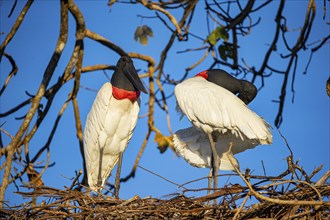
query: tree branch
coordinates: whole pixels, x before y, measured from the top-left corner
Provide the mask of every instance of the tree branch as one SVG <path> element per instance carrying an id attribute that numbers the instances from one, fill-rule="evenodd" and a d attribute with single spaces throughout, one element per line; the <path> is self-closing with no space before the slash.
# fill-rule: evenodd
<path id="1" fill-rule="evenodd" d="M 0 209 L 3 205 L 5 191 L 8 185 L 8 182 L 12 165 L 12 158 L 17 148 L 17 145 L 21 138 L 24 133 L 27 129 L 39 106 L 41 100 L 45 93 L 48 84 L 50 80 L 60 58 L 66 44 L 68 33 L 68 9 L 67 4 L 63 1 L 61 1 L 61 22 L 60 35 L 57 43 L 56 48 L 46 69 L 44 73 L 44 76 L 36 95 L 33 99 L 32 104 L 21 126 L 16 134 L 12 140 L 6 148 L 7 152 L 8 152 L 7 157 L 5 163 L 6 165 L 1 186 L 0 187 Z"/>
<path id="2" fill-rule="evenodd" d="M 4 41 L 0 46 L 0 63 L 6 47 L 12 39 L 16 33 L 23 21 L 26 14 L 33 2 L 33 0 L 28 0 L 14 24 L 11 30 L 7 36 L 6 37 Z"/>

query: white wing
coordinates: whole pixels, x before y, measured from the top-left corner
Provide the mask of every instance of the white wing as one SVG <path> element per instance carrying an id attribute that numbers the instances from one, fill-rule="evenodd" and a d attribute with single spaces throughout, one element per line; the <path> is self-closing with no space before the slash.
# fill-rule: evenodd
<path id="1" fill-rule="evenodd" d="M 118 161 L 119 154 L 125 150 L 130 140 L 137 121 L 137 118 L 139 110 L 140 100 L 132 103 L 129 99 L 117 100 L 112 97 L 112 85 L 108 82 L 106 82 L 99 91 L 96 97 L 92 107 L 87 117 L 84 133 L 84 151 L 86 167 L 87 171 L 88 183 L 92 190 L 97 190 L 99 186 L 97 186 L 98 180 L 100 156 L 100 150 L 103 149 L 103 154 L 101 169 L 102 186 L 103 186 L 111 171 Z"/>
<path id="2" fill-rule="evenodd" d="M 198 130 L 193 126 L 188 128 L 180 130 L 175 133 L 173 138 L 174 146 L 176 150 L 187 162 L 193 166 L 198 167 L 207 168 L 205 167 L 211 168 L 211 150 L 208 138 L 205 132 Z M 228 151 L 230 143 L 232 143 L 232 148 L 231 153 L 236 154 L 242 152 L 248 149 L 252 149 L 259 144 L 253 140 L 242 140 L 231 133 L 228 132 L 224 134 L 219 134 L 218 140 L 216 144 L 216 149 L 220 159 L 220 170 L 235 170 L 233 166 L 239 167 L 238 161 L 234 157 L 233 155 L 229 155 L 233 160 L 233 165 L 230 162 L 229 158 L 224 153 Z"/>
<path id="3" fill-rule="evenodd" d="M 215 84 L 208 81 L 201 77 L 193 77 L 179 84 L 175 88 L 175 95 L 177 99 L 177 102 L 181 110 L 196 127 L 207 133 L 211 133 L 215 131 L 221 134 L 228 132 L 230 132 L 243 140 L 247 138 L 255 141 L 261 144 L 270 144 L 272 141 L 272 136 L 270 130 L 270 126 L 264 120 L 251 110 L 236 96 L 229 91 Z"/>
<path id="4" fill-rule="evenodd" d="M 104 131 L 106 114 L 110 103 L 110 99 L 112 98 L 112 88 L 110 83 L 105 83 L 99 91 L 95 99 L 91 109 L 87 117 L 84 132 L 84 138 L 83 136 L 84 144 L 84 151 L 85 161 L 89 186 L 92 188 L 97 182 L 99 166 L 100 155 L 99 138 L 100 133 Z"/>

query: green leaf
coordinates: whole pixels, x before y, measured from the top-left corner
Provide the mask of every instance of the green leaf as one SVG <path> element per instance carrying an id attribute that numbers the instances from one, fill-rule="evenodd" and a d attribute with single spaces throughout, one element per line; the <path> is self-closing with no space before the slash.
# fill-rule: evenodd
<path id="1" fill-rule="evenodd" d="M 212 46 L 216 44 L 217 40 L 216 34 L 214 30 L 207 38 L 207 40 Z"/>
<path id="2" fill-rule="evenodd" d="M 216 44 L 219 39 L 223 39 L 226 43 L 228 40 L 228 33 L 225 28 L 226 27 L 220 26 L 218 27 L 210 33 L 210 35 L 206 38 L 206 42 L 209 42 L 213 47 Z"/>
<path id="3" fill-rule="evenodd" d="M 227 42 L 229 37 L 228 33 L 224 27 L 222 26 L 217 28 L 218 30 L 218 34 L 219 38 L 223 39 L 226 43 Z"/>
<path id="4" fill-rule="evenodd" d="M 142 25 L 144 26 L 140 26 L 135 30 L 134 37 L 135 41 L 136 41 L 140 40 L 138 41 L 143 45 L 147 45 L 148 41 L 148 36 L 151 37 L 153 37 L 153 32 L 151 28 L 146 25 Z"/>

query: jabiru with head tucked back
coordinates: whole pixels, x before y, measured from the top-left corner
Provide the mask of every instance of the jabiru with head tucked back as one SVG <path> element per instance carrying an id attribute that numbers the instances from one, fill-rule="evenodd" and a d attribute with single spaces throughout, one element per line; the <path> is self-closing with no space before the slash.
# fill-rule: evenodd
<path id="1" fill-rule="evenodd" d="M 85 126 L 83 139 L 84 143 L 84 152 L 88 183 L 89 187 L 94 191 L 100 191 L 104 185 L 112 170 L 120 157 L 125 150 L 131 138 L 137 122 L 140 105 L 140 92 L 148 93 L 139 77 L 130 57 L 126 56 L 122 56 L 117 63 L 111 81 L 104 84 L 98 92 L 90 111 L 87 117 Z M 119 184 L 116 178 L 116 183 L 115 189 L 118 194 Z M 120 172 L 121 164 L 117 165 Z"/>
<path id="2" fill-rule="evenodd" d="M 270 126 L 266 121 L 251 110 L 247 106 L 255 97 L 257 93 L 256 87 L 248 81 L 236 79 L 224 70 L 215 69 L 204 71 L 189 79 L 179 84 L 175 88 L 175 94 L 178 106 L 180 111 L 187 116 L 190 121 L 194 126 L 189 128 L 180 130 L 176 132 L 173 139 L 175 148 L 182 157 L 190 164 L 197 167 L 210 167 L 209 182 L 209 188 L 211 188 L 213 177 L 213 188 L 216 189 L 218 184 L 217 176 L 219 168 L 223 170 L 234 170 L 233 166 L 239 166 L 237 161 L 232 155 L 229 155 L 233 159 L 233 164 L 229 161 L 228 154 L 224 154 L 232 144 L 232 153 L 238 153 L 261 144 L 272 144 L 272 135 L 270 131 Z"/>

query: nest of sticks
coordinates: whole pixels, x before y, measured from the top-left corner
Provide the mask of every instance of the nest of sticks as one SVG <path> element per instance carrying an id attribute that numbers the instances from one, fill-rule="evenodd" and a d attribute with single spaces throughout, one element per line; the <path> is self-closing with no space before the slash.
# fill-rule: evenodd
<path id="1" fill-rule="evenodd" d="M 278 219 L 330 219 L 330 186 L 327 181 L 330 176 L 329 170 L 316 182 L 311 179 L 321 170 L 322 166 L 318 167 L 309 175 L 296 163 L 292 163 L 293 157 L 288 156 L 288 169 L 278 176 L 259 176 L 251 175 L 247 171 L 244 175 L 237 170 L 238 174 L 242 179 L 244 184 L 227 185 L 206 196 L 196 197 L 186 197 L 187 189 L 180 194 L 172 195 L 169 199 L 147 198 L 141 198 L 137 196 L 124 200 L 105 195 L 93 195 L 87 190 L 73 190 L 78 178 L 75 179 L 71 186 L 64 189 L 59 189 L 43 186 L 34 187 L 34 191 L 26 192 L 17 192 L 26 198 L 31 198 L 29 202 L 16 206 L 5 206 L 0 211 L 0 217 L 8 219 L 20 219 L 24 218 L 35 219 L 56 219 L 60 218 L 79 219 L 253 219 L 257 218 Z M 216 199 L 217 203 L 212 203 Z"/>

